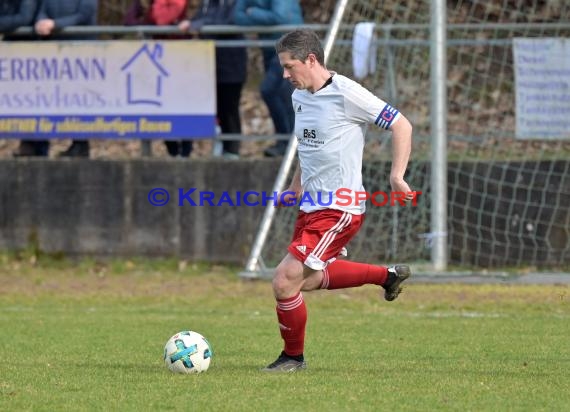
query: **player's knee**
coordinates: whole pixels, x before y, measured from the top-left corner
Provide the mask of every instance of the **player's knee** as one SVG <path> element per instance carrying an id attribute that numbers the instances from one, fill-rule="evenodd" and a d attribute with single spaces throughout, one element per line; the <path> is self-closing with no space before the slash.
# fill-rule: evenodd
<path id="1" fill-rule="evenodd" d="M 298 273 L 290 268 L 279 266 L 276 270 L 272 285 L 275 297 L 279 299 L 287 298 L 293 296 L 300 291 L 303 281 L 303 276 L 302 272 Z"/>
<path id="2" fill-rule="evenodd" d="M 323 275 L 322 271 L 309 270 L 305 270 L 305 278 L 302 287 L 301 291 L 311 291 L 319 289 L 322 287 L 322 283 Z"/>

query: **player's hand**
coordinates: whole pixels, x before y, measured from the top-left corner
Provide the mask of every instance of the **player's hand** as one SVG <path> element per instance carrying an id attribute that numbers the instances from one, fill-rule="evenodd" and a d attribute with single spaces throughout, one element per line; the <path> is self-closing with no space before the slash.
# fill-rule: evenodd
<path id="1" fill-rule="evenodd" d="M 275 207 L 279 207 L 294 206 L 297 204 L 298 199 L 300 199 L 302 193 L 301 191 L 291 190 L 289 189 L 279 193 L 276 202 L 274 203 Z"/>
<path id="2" fill-rule="evenodd" d="M 413 200 L 415 195 L 412 191 L 408 183 L 402 178 L 391 177 L 390 182 L 393 193 L 404 193 L 404 201 L 408 202 L 409 201 Z"/>

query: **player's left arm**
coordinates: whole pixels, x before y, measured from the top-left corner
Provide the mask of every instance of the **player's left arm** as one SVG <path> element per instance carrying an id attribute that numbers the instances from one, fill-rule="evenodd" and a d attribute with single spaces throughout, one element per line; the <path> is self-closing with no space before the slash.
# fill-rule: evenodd
<path id="1" fill-rule="evenodd" d="M 411 152 L 412 142 L 412 125 L 406 117 L 400 113 L 396 121 L 391 124 L 390 129 L 392 133 L 392 164 L 390 176 L 390 182 L 392 191 L 405 193 L 406 200 L 412 200 L 413 196 L 412 190 L 404 178 Z"/>
<path id="2" fill-rule="evenodd" d="M 412 200 L 414 195 L 404 177 L 410 156 L 412 143 L 412 126 L 408 119 L 394 107 L 379 98 L 357 83 L 352 81 L 347 83 L 348 87 L 344 90 L 345 102 L 345 107 L 348 117 L 359 123 L 363 123 L 374 124 L 381 128 L 392 132 L 393 148 L 392 155 L 393 155 L 390 179 L 391 188 L 393 192 L 405 193 L 404 194 L 406 200 Z"/>

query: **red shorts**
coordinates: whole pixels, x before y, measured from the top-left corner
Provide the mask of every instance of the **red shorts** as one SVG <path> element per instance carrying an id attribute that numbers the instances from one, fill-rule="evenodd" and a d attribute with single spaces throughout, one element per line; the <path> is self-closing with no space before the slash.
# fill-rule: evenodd
<path id="1" fill-rule="evenodd" d="M 357 215 L 333 209 L 327 209 L 309 213 L 300 211 L 295 224 L 293 238 L 288 250 L 294 257 L 312 269 L 321 270 L 325 268 L 328 263 L 334 261 L 341 252 L 343 248 L 359 230 L 364 220 L 364 215 Z"/>

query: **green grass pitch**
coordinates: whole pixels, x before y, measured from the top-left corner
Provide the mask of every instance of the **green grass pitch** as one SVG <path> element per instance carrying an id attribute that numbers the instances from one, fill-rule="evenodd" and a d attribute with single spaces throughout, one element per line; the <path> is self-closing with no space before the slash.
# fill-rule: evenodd
<path id="1" fill-rule="evenodd" d="M 0 411 L 14 411 L 374 411 L 561 411 L 570 409 L 570 288 L 566 285 L 537 286 L 481 285 L 426 285 L 410 282 L 401 297 L 391 304 L 380 299 L 378 288 L 370 286 L 344 291 L 322 291 L 305 294 L 309 314 L 306 345 L 307 370 L 298 374 L 269 376 L 258 370 L 275 359 L 282 347 L 277 325 L 270 284 L 265 281 L 239 280 L 236 268 L 181 264 L 172 261 L 46 262 L 2 256 L 0 262 Z M 197 330 L 209 339 L 215 353 L 209 371 L 199 375 L 172 375 L 162 362 L 163 346 L 172 334 L 185 329 Z"/>

